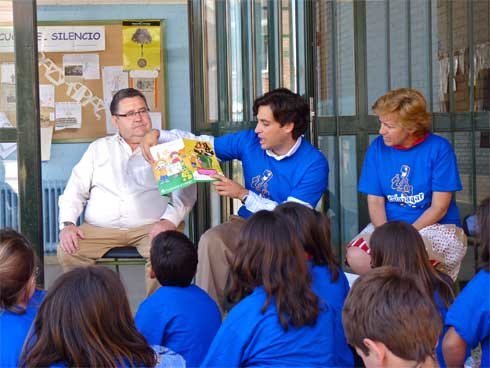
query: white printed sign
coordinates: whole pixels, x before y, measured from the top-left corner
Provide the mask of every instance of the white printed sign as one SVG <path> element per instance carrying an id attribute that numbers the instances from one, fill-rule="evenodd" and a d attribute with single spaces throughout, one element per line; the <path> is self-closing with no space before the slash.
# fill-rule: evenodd
<path id="1" fill-rule="evenodd" d="M 42 26 L 37 28 L 38 40 L 38 52 L 76 52 L 99 51 L 105 50 L 105 26 Z M 12 27 L 0 27 L 0 53 L 14 52 L 14 36 Z"/>

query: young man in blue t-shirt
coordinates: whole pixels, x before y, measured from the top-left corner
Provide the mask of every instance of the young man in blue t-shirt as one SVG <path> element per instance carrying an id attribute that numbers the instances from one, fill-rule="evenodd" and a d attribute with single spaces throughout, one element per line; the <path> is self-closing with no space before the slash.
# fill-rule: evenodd
<path id="1" fill-rule="evenodd" d="M 204 358 L 213 339 L 221 324 L 221 318 L 219 310 L 215 302 L 202 290 L 191 283 L 196 271 L 197 263 L 197 252 L 194 244 L 182 233 L 175 231 L 168 231 L 159 234 L 154 238 L 150 252 L 151 268 L 151 277 L 156 277 L 161 285 L 152 295 L 142 302 L 135 316 L 136 326 L 150 345 L 159 345 L 164 346 L 183 356 L 187 367 L 199 366 Z"/>
<path id="2" fill-rule="evenodd" d="M 309 106 L 301 96 L 284 88 L 279 88 L 265 94 L 254 102 L 253 110 L 258 119 L 255 130 L 247 130 L 218 137 L 202 136 L 198 138 L 213 143 L 217 157 L 222 161 L 238 160 L 242 162 L 244 177 L 244 186 L 226 177 L 217 175 L 214 187 L 219 195 L 239 200 L 243 203 L 238 212 L 238 216 L 231 216 L 230 220 L 212 228 L 202 235 L 198 245 L 199 263 L 195 282 L 205 290 L 222 308 L 224 300 L 224 290 L 228 276 L 229 266 L 236 248 L 238 234 L 246 219 L 259 210 L 273 210 L 278 204 L 288 201 L 295 201 L 314 208 L 327 188 L 329 170 L 327 161 L 321 152 L 302 137 L 308 128 L 309 116 Z M 152 160 L 149 147 L 157 142 L 157 134 L 161 141 L 168 141 L 183 136 L 190 137 L 190 133 L 179 131 L 151 131 L 142 142 L 142 152 L 148 160 Z"/>

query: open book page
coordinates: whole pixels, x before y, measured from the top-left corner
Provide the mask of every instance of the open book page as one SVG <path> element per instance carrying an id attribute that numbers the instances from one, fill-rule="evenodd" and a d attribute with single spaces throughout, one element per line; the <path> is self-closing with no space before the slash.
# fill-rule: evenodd
<path id="1" fill-rule="evenodd" d="M 203 181 L 207 182 L 215 180 L 210 175 L 219 174 L 223 174 L 213 148 L 209 143 L 196 140 L 182 138 L 169 142 L 156 145 L 150 148 L 152 155 L 155 160 L 153 167 L 153 171 L 161 195 L 165 195 L 178 189 L 186 187 L 194 183 Z"/>

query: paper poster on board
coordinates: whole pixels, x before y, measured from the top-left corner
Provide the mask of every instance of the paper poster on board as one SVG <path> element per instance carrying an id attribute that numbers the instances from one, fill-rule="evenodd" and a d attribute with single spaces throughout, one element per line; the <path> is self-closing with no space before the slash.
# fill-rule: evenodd
<path id="1" fill-rule="evenodd" d="M 156 20 L 139 21 L 123 20 L 123 70 L 145 70 L 160 69 L 161 61 L 160 55 L 161 53 L 161 47 L 160 36 L 161 34 L 160 21 Z"/>

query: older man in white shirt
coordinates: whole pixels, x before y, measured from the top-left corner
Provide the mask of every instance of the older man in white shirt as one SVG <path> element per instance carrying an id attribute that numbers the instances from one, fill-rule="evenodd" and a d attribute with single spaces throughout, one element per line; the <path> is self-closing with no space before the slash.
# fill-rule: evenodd
<path id="1" fill-rule="evenodd" d="M 143 257 L 148 260 L 146 272 L 148 292 L 155 287 L 154 281 L 149 279 L 149 254 L 152 238 L 160 232 L 176 229 L 194 205 L 196 198 L 195 186 L 173 192 L 171 198 L 160 195 L 150 167 L 142 158 L 139 146 L 140 141 L 151 128 L 148 106 L 144 95 L 135 88 L 122 89 L 114 95 L 110 108 L 113 123 L 118 130 L 118 134 L 96 140 L 90 145 L 78 164 L 74 167 L 66 188 L 59 200 L 60 238 L 58 257 L 65 271 L 78 266 L 90 265 L 112 248 L 126 246 L 134 246 Z M 85 206 L 85 221 L 80 227 L 76 226 L 76 222 L 82 212 Z"/>

